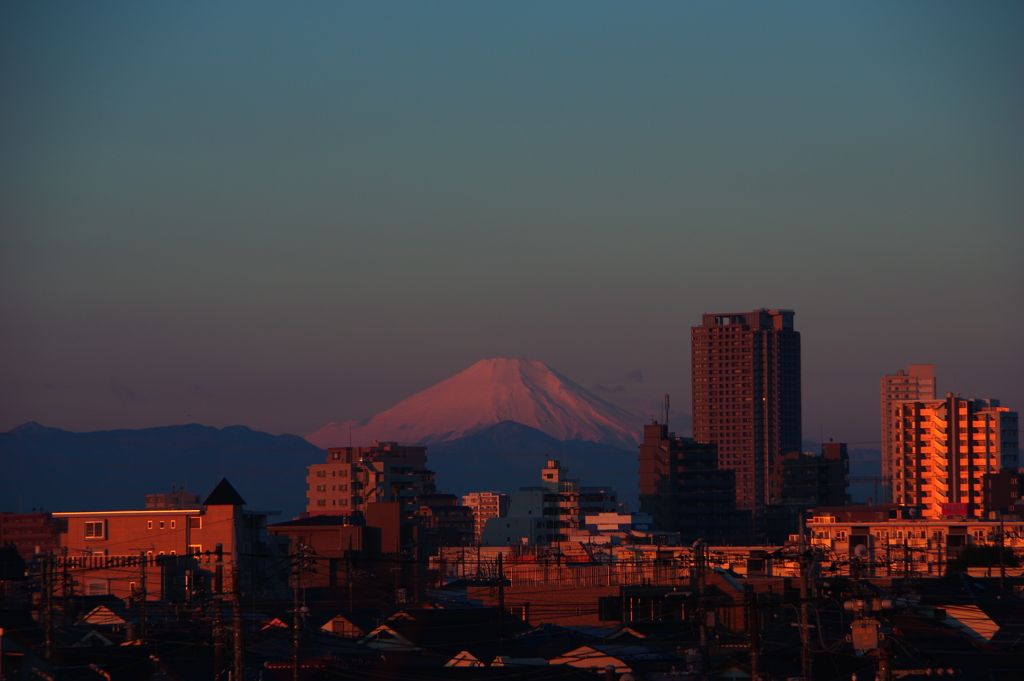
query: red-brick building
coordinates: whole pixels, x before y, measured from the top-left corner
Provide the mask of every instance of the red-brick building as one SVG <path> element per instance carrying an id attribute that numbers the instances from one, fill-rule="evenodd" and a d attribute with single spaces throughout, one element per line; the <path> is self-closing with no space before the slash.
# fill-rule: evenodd
<path id="1" fill-rule="evenodd" d="M 61 519 L 55 519 L 51 513 L 38 512 L 28 513 L 18 513 L 2 512 L 0 516 L 0 546 L 14 545 L 23 559 L 27 560 L 37 554 L 46 553 L 60 546 L 60 535 L 66 528 L 66 523 Z"/>
<path id="2" fill-rule="evenodd" d="M 769 494 L 768 483 L 774 461 L 779 455 L 802 450 L 800 334 L 793 328 L 794 311 L 762 309 L 740 314 L 704 314 L 701 326 L 691 328 L 693 439 L 718 445 L 718 466 L 736 472 L 737 508 L 752 510 L 761 519 Z"/>
<path id="3" fill-rule="evenodd" d="M 266 539 L 266 515 L 243 510 L 244 500 L 226 480 L 222 480 L 201 506 L 186 508 L 93 512 L 88 511 L 55 513 L 54 517 L 66 522 L 67 529 L 61 536 L 62 555 L 57 557 L 58 570 L 68 570 L 78 584 L 75 591 L 89 595 L 114 595 L 120 598 L 138 596 L 143 590 L 144 575 L 146 598 L 152 600 L 189 600 L 200 594 L 214 592 L 217 587 L 217 548 L 219 544 L 222 558 L 220 586 L 225 593 L 231 591 L 234 569 L 237 563 L 243 586 L 256 584 L 263 575 L 264 564 L 288 555 L 283 545 L 277 550 Z"/>

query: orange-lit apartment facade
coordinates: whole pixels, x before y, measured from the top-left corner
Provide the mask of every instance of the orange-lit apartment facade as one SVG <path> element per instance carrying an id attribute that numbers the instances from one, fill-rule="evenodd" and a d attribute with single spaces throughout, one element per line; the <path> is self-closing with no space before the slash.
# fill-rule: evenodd
<path id="1" fill-rule="evenodd" d="M 886 502 L 893 502 L 895 472 L 897 439 L 900 430 L 894 417 L 894 405 L 901 401 L 936 401 L 936 382 L 933 364 L 908 365 L 907 370 L 900 370 L 895 374 L 885 375 L 880 382 L 881 428 L 881 443 L 883 488 Z"/>
<path id="2" fill-rule="evenodd" d="M 939 518 L 950 515 L 977 516 L 983 507 L 983 476 L 1007 468 L 1016 469 L 1018 465 L 1018 414 L 1000 405 L 998 400 L 961 398 L 949 392 L 944 400 L 892 402 L 887 426 L 892 436 L 891 481 L 893 498 L 896 504 L 921 506 L 924 518 Z"/>

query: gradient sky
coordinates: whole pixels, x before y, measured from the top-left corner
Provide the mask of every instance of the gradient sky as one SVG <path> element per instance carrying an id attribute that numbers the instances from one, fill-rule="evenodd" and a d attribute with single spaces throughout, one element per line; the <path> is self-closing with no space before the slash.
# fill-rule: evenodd
<path id="1" fill-rule="evenodd" d="M 690 411 L 689 331 L 703 313 L 791 307 L 803 337 L 804 436 L 860 442 L 878 441 L 878 378 L 912 363 L 935 363 L 940 388 L 1024 408 L 1024 5 L 1018 2 L 421 3 L 74 3 L 4 2 L 0 15 L 0 430 L 31 420 L 75 431 L 192 423 L 307 434 L 330 421 L 366 418 L 486 357 L 533 357 L 617 403 L 645 415 L 666 391 L 680 413 Z"/>

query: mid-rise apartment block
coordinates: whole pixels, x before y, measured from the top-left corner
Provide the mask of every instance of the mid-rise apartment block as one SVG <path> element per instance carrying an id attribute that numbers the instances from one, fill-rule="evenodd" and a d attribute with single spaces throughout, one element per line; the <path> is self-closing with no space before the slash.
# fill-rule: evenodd
<path id="1" fill-rule="evenodd" d="M 491 491 L 471 493 L 462 497 L 462 504 L 472 509 L 474 517 L 475 538 L 477 542 L 481 541 L 484 527 L 490 518 L 501 518 L 507 515 L 509 503 L 509 496 L 504 493 Z"/>
<path id="2" fill-rule="evenodd" d="M 936 384 L 934 365 L 928 364 L 908 365 L 907 370 L 900 370 L 895 374 L 883 376 L 880 382 L 882 474 L 885 499 L 888 503 L 894 501 L 893 485 L 896 461 L 900 458 L 896 454 L 898 429 L 893 418 L 895 403 L 903 401 L 936 401 Z"/>
<path id="3" fill-rule="evenodd" d="M 701 326 L 691 328 L 693 438 L 699 442 L 718 445 L 718 467 L 736 472 L 737 507 L 754 511 L 760 518 L 768 501 L 768 482 L 774 461 L 779 455 L 802 450 L 800 334 L 794 330 L 794 311 L 761 309 L 746 313 L 704 314 Z"/>
<path id="4" fill-rule="evenodd" d="M 737 541 L 749 536 L 752 530 L 750 511 L 736 509 L 735 472 L 719 469 L 716 445 L 699 443 L 692 439 L 679 437 L 668 431 L 667 425 L 655 423 L 644 426 L 644 439 L 640 447 L 640 511 L 651 516 L 654 530 L 665 532 L 679 532 L 684 542 L 691 542 L 699 538 L 709 542 Z"/>
<path id="5" fill-rule="evenodd" d="M 617 495 L 614 489 L 603 487 L 588 487 L 580 486 L 579 480 L 568 478 L 569 470 L 556 460 L 549 460 L 541 475 L 541 487 L 524 487 L 512 496 L 507 517 L 487 520 L 481 543 L 491 546 L 504 546 L 512 544 L 549 544 L 555 542 L 567 541 L 570 534 L 579 530 L 584 524 L 584 517 L 618 510 Z"/>
<path id="6" fill-rule="evenodd" d="M 367 504 L 383 502 L 401 502 L 411 511 L 411 506 L 418 496 L 435 492 L 434 472 L 426 469 L 426 447 L 421 445 L 407 445 L 394 442 L 375 442 L 367 447 L 351 447 L 329 448 L 325 464 L 315 464 L 308 467 L 307 514 L 312 515 L 346 515 L 365 512 Z"/>
<path id="7" fill-rule="evenodd" d="M 43 554 L 59 547 L 61 533 L 66 531 L 66 522 L 61 519 L 55 519 L 51 513 L 40 512 L 22 513 L 2 512 L 0 516 L 0 546 L 14 545 L 21 557 L 27 560 L 38 554 Z"/>
<path id="8" fill-rule="evenodd" d="M 984 509 L 983 479 L 985 475 L 999 472 L 1003 468 L 1017 469 L 1018 463 L 1018 414 L 990 399 L 965 399 L 950 393 L 942 401 L 897 401 L 892 403 L 889 427 L 893 436 L 892 491 L 895 502 L 902 505 L 922 505 L 924 517 L 938 518 L 948 515 L 975 516 Z"/>

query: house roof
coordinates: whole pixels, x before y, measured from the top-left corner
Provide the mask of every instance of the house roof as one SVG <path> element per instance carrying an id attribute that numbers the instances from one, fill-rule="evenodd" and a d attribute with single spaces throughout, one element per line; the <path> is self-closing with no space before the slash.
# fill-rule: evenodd
<path id="1" fill-rule="evenodd" d="M 205 506 L 218 505 L 242 506 L 246 503 L 244 500 L 228 481 L 225 477 L 222 479 L 208 497 L 204 503 Z"/>

